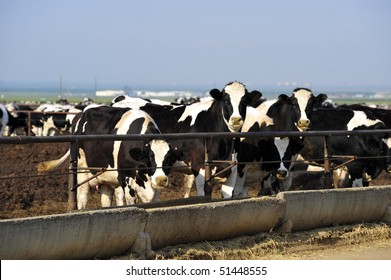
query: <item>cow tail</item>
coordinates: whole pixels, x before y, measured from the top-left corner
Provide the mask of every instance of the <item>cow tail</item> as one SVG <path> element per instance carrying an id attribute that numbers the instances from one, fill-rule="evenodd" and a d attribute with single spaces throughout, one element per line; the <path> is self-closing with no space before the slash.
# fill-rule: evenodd
<path id="1" fill-rule="evenodd" d="M 43 173 L 52 171 L 59 167 L 69 156 L 70 154 L 70 150 L 68 150 L 66 154 L 59 159 L 48 161 L 42 162 L 37 165 L 37 169 L 39 173 Z"/>

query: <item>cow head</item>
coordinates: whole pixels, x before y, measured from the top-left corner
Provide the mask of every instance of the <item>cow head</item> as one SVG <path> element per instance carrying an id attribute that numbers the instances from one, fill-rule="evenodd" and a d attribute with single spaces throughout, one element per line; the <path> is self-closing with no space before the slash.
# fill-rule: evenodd
<path id="1" fill-rule="evenodd" d="M 296 88 L 293 92 L 291 97 L 290 97 L 294 112 L 295 116 L 295 124 L 297 128 L 301 131 L 307 131 L 310 127 L 310 121 L 312 114 L 313 108 L 317 106 L 327 99 L 327 95 L 323 94 L 319 94 L 319 95 L 315 97 L 310 89 L 304 88 Z"/>
<path id="2" fill-rule="evenodd" d="M 246 114 L 246 109 L 248 105 L 261 97 L 263 95 L 258 91 L 248 92 L 245 86 L 241 83 L 236 81 L 228 84 L 224 87 L 223 91 L 216 89 L 212 89 L 209 94 L 217 101 L 219 105 L 219 109 L 221 110 L 225 124 L 231 132 L 236 132 L 240 131 L 244 121 Z"/>

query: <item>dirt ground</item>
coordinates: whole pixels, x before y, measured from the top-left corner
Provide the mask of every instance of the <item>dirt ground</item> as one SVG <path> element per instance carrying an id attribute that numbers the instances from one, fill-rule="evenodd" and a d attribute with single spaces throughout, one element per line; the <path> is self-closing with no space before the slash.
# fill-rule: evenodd
<path id="1" fill-rule="evenodd" d="M 63 213 L 67 211 L 67 204 L 68 172 L 66 163 L 53 173 L 48 175 L 39 175 L 36 170 L 36 165 L 40 162 L 61 157 L 67 150 L 69 146 L 67 143 L 55 143 L 53 144 L 26 144 L 16 145 L 0 144 L 0 152 L 2 159 L 0 163 L 0 219 L 20 218 Z M 365 259 L 391 259 L 391 233 L 387 234 L 380 238 L 373 238 L 355 243 L 361 246 L 348 247 L 344 249 L 337 249 L 351 245 L 347 244 L 339 246 L 323 247 L 320 254 L 317 247 L 306 246 L 304 250 L 301 244 L 296 251 L 291 248 L 291 254 L 284 250 L 282 258 L 289 259 Z M 182 177 L 178 175 L 171 175 L 171 186 L 161 192 L 160 199 L 164 200 L 182 198 L 185 191 L 181 188 Z M 100 196 L 95 190 L 91 190 L 88 208 L 100 208 Z M 391 181 L 391 174 L 383 173 L 380 177 L 373 181 L 372 185 L 388 185 Z M 281 258 L 281 253 L 277 257 L 273 254 L 265 255 L 267 259 Z M 258 191 L 258 188 L 250 188 L 250 195 L 255 196 Z M 212 197 L 220 197 L 219 190 L 215 189 Z M 197 258 L 203 258 L 201 253 L 191 253 Z M 354 256 L 349 254 L 355 251 L 363 249 Z M 209 253 L 204 253 L 204 258 L 210 258 Z M 161 254 L 161 258 L 171 258 Z M 218 251 L 217 247 L 211 251 Z M 195 189 L 191 194 L 195 195 Z M 263 258 L 261 255 L 256 258 Z"/>

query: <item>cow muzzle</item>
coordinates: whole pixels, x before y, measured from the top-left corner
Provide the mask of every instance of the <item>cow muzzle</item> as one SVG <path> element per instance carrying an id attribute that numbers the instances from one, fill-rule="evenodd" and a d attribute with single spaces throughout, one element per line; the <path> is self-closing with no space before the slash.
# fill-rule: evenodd
<path id="1" fill-rule="evenodd" d="M 300 119 L 298 122 L 298 128 L 304 131 L 308 130 L 310 125 L 310 120 L 306 119 Z"/>
<path id="2" fill-rule="evenodd" d="M 391 173 L 391 165 L 388 165 L 386 171 L 388 172 L 386 173 Z"/>
<path id="3" fill-rule="evenodd" d="M 238 116 L 234 117 L 231 117 L 230 120 L 230 124 L 234 129 L 235 131 L 239 131 L 243 124 L 243 120 L 242 117 Z"/>
<path id="4" fill-rule="evenodd" d="M 168 186 L 168 181 L 169 183 L 168 177 L 164 175 L 159 175 L 161 176 L 157 176 L 155 180 L 156 184 L 156 188 L 163 188 Z"/>
<path id="5" fill-rule="evenodd" d="M 276 177 L 278 180 L 282 180 L 286 179 L 286 178 L 288 174 L 289 173 L 285 170 L 277 170 L 276 173 Z"/>

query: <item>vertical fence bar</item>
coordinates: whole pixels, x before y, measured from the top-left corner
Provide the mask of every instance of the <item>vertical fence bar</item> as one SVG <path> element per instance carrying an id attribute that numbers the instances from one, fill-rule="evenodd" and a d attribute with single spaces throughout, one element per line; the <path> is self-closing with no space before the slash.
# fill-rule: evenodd
<path id="1" fill-rule="evenodd" d="M 31 131 L 32 127 L 31 122 L 31 113 L 29 110 L 28 115 L 28 121 L 27 128 L 28 130 L 27 135 L 30 136 L 31 136 Z"/>
<path id="2" fill-rule="evenodd" d="M 328 188 L 332 188 L 333 183 L 332 182 L 332 172 L 330 160 L 329 156 L 330 144 L 330 137 L 331 136 L 328 135 L 324 136 L 324 187 L 330 189 Z"/>
<path id="3" fill-rule="evenodd" d="M 205 138 L 205 165 L 204 163 L 205 169 L 205 181 L 204 188 L 205 196 L 207 196 L 211 197 L 212 193 L 212 185 L 213 185 L 211 181 L 211 170 L 209 156 L 209 143 L 210 139 L 209 138 Z"/>
<path id="4" fill-rule="evenodd" d="M 73 186 L 74 186 L 78 184 L 77 179 L 77 169 L 78 147 L 78 140 L 75 140 L 70 142 L 70 171 L 68 182 L 68 206 L 67 211 L 69 212 L 77 209 L 77 189 L 73 190 Z"/>

